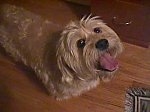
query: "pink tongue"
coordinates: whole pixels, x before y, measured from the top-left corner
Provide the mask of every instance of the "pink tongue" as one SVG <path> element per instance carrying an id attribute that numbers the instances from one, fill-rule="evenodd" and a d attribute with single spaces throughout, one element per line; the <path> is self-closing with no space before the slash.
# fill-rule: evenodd
<path id="1" fill-rule="evenodd" d="M 100 61 L 101 67 L 104 69 L 112 71 L 118 68 L 118 63 L 116 59 L 112 57 L 109 53 L 106 53 L 102 55 Z"/>

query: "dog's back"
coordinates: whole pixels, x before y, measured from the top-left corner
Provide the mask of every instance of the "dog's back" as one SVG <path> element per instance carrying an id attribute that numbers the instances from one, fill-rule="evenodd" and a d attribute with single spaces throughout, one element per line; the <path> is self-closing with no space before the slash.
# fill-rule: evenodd
<path id="1" fill-rule="evenodd" d="M 45 20 L 39 16 L 23 9 L 24 8 L 19 8 L 15 6 L 7 4 L 3 4 L 0 9 L 0 42 L 2 45 L 6 50 L 8 52 L 17 60 L 21 60 L 22 61 L 26 64 L 35 66 L 35 64 L 39 63 L 45 57 L 43 57 L 47 39 L 49 39 L 53 30 L 51 27 L 55 27 L 51 25 L 53 24 L 47 20 Z"/>
<path id="2" fill-rule="evenodd" d="M 55 41 L 57 41 L 57 37 L 53 35 L 60 30 L 57 29 L 60 29 L 59 26 L 54 24 L 54 23 L 44 19 L 38 15 L 35 14 L 22 8 L 7 4 L 4 4 L 0 6 L 0 43 L 5 49 L 8 53 L 10 53 L 13 58 L 17 61 L 23 62 L 26 65 L 31 67 L 36 73 L 36 74 L 42 81 L 45 85 L 45 87 L 49 88 L 49 89 L 53 88 L 52 82 L 50 81 L 49 77 L 54 77 L 51 72 L 49 65 L 53 65 L 55 66 L 51 69 L 56 68 L 55 65 L 57 65 L 54 60 L 55 56 L 55 52 L 56 45 Z"/>

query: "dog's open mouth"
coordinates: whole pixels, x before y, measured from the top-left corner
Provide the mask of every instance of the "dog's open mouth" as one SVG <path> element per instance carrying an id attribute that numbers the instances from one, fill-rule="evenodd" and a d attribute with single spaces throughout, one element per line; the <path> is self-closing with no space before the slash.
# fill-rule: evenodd
<path id="1" fill-rule="evenodd" d="M 108 72 L 112 72 L 118 69 L 119 65 L 117 60 L 108 52 L 103 53 L 100 57 L 100 58 L 98 62 L 98 70 L 107 71 Z"/>

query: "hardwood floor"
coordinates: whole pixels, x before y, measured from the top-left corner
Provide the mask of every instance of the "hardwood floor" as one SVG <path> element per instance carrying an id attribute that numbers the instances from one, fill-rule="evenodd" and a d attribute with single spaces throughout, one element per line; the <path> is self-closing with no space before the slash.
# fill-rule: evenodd
<path id="1" fill-rule="evenodd" d="M 25 67 L 17 63 L 15 63 L 9 58 L 1 50 L 0 55 L 0 112 L 57 112 L 77 112 L 81 111 L 88 112 L 124 112 L 125 91 L 130 87 L 141 87 L 150 88 L 150 50 L 136 46 L 130 44 L 124 43 L 125 47 L 125 51 L 123 53 L 119 58 L 120 64 L 120 69 L 117 73 L 117 75 L 111 82 L 107 83 L 102 83 L 96 88 L 78 97 L 75 97 L 71 99 L 62 101 L 56 101 L 48 95 L 45 89 L 39 80 L 36 78 L 35 74 Z"/>
<path id="2" fill-rule="evenodd" d="M 129 44 L 124 43 L 125 51 L 119 56 L 120 68 L 115 77 L 111 82 L 107 83 L 102 82 L 98 87 L 85 93 L 79 97 L 75 97 L 71 99 L 62 101 L 58 101 L 54 100 L 51 96 L 49 96 L 44 87 L 33 72 L 22 64 L 14 62 L 11 57 L 8 57 L 8 54 L 4 52 L 4 50 L 0 47 L 0 112 L 81 112 L 79 111 L 88 112 L 124 112 L 125 91 L 130 87 L 141 87 L 150 88 L 150 49 L 148 49 Z M 76 17 L 74 14 L 81 10 L 83 12 L 78 13 L 77 16 L 80 16 L 86 11 L 79 9 L 81 8 L 72 9 L 71 7 L 69 8 L 59 3 L 58 6 L 61 6 L 57 12 L 61 11 L 65 13 L 63 16 L 60 14 L 56 15 L 56 13 L 48 13 L 49 10 L 54 11 L 58 8 L 53 6 L 56 3 L 52 2 L 51 5 L 48 0 L 37 1 L 35 0 L 19 0 L 21 1 L 13 0 L 5 0 L 10 1 L 14 4 L 20 5 L 37 13 L 46 18 L 52 19 L 59 24 L 65 24 L 69 20 Z M 64 19 L 64 15 L 68 15 L 68 17 Z M 41 9 L 37 7 L 42 7 Z M 53 7 L 48 6 L 50 5 Z"/>

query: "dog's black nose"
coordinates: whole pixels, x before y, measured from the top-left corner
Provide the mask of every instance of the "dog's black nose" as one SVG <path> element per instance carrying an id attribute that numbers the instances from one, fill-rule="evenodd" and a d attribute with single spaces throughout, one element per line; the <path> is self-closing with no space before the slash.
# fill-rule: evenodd
<path id="1" fill-rule="evenodd" d="M 106 50 L 109 46 L 108 40 L 106 39 L 100 39 L 95 45 L 97 49 L 102 50 Z"/>

